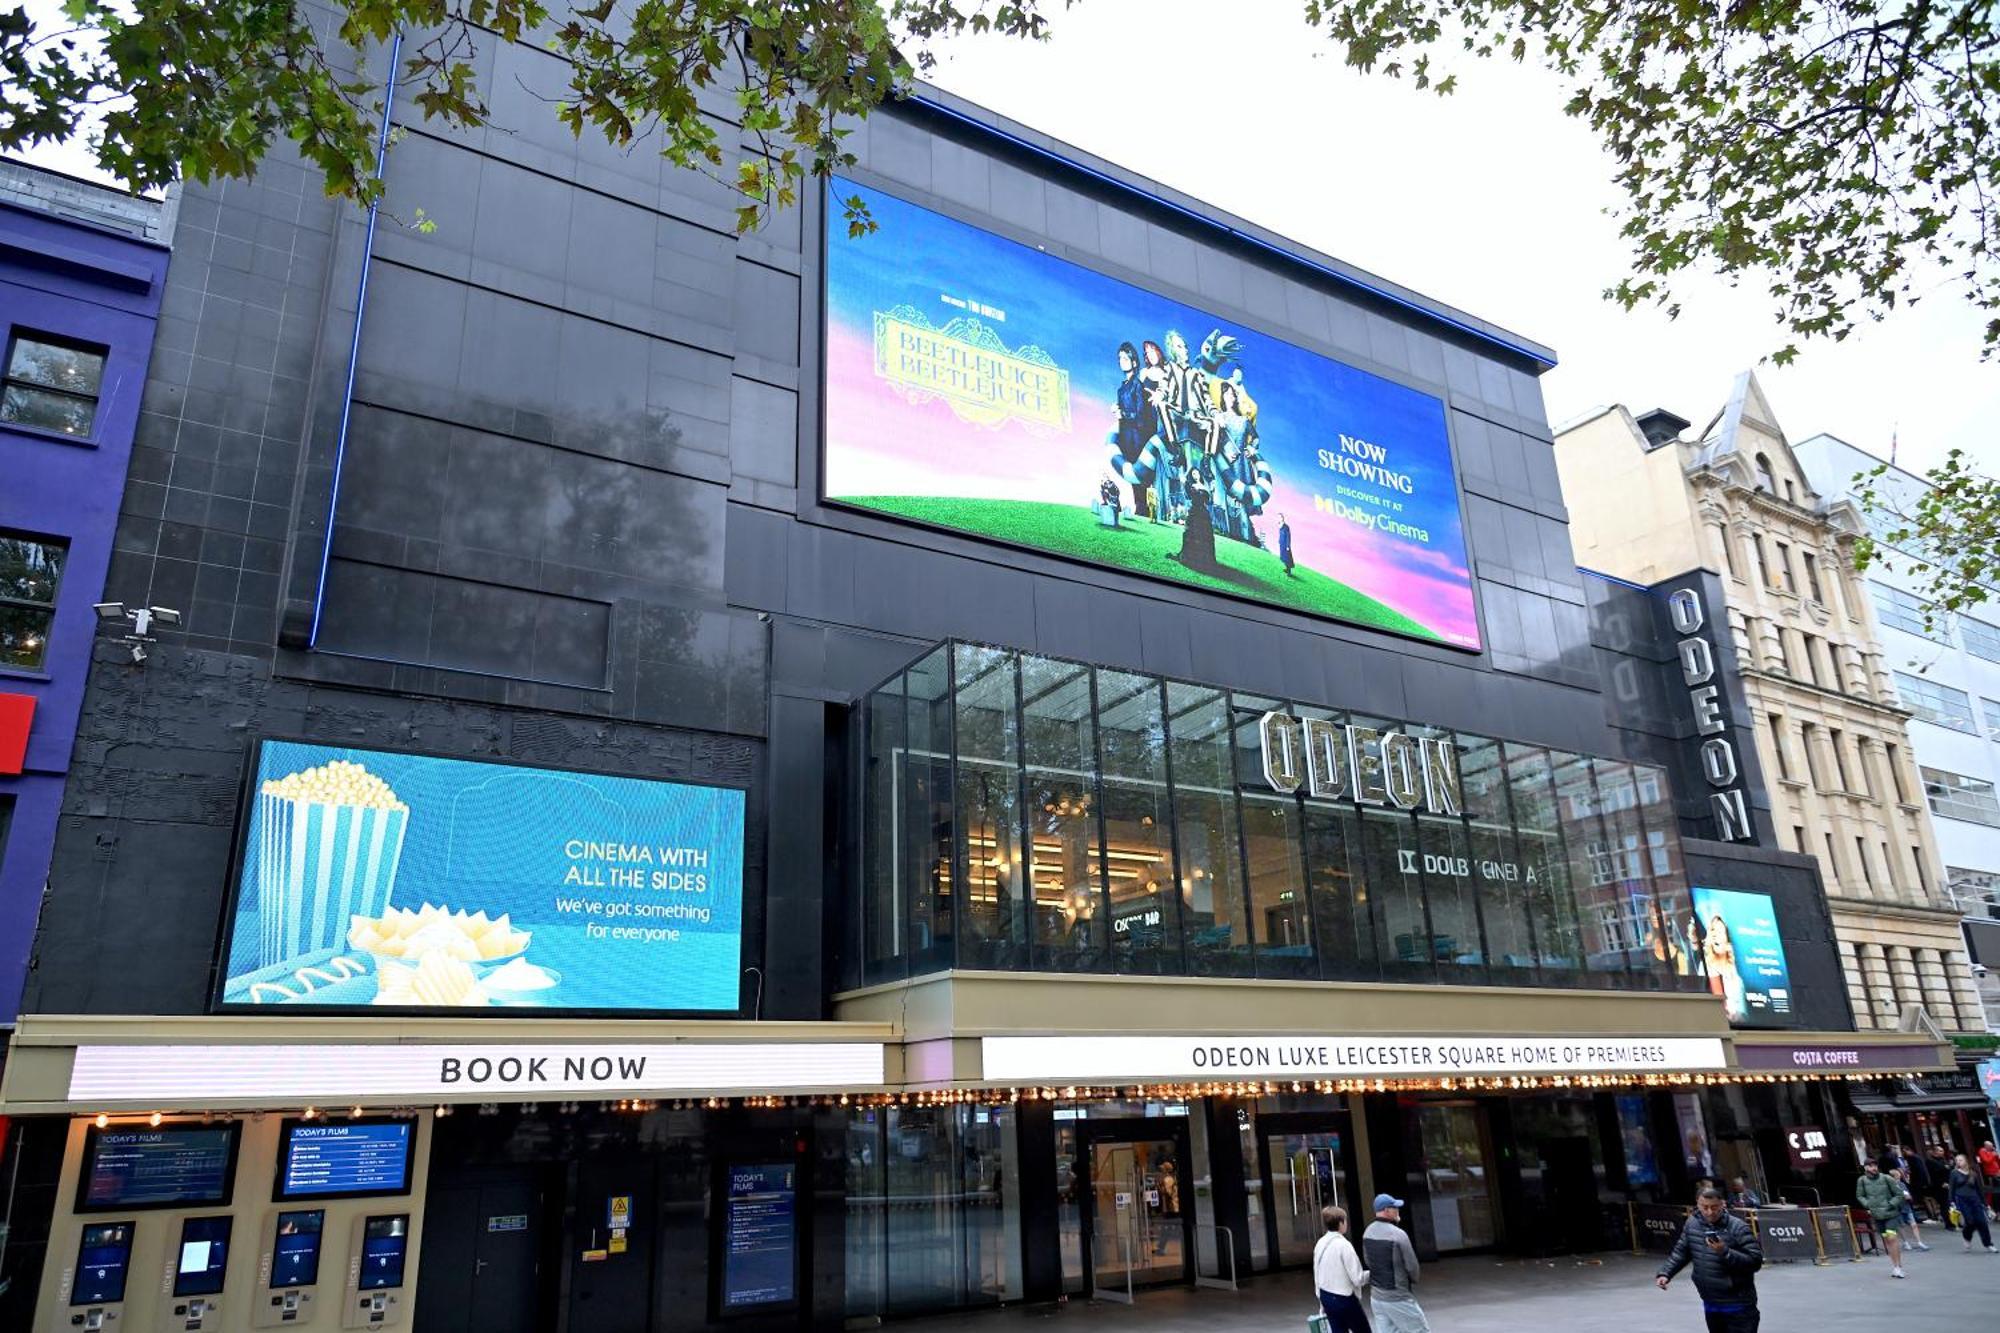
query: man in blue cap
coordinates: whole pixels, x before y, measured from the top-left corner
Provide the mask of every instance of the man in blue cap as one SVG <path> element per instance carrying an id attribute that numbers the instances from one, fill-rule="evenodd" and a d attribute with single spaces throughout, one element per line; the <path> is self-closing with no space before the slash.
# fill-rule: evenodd
<path id="1" fill-rule="evenodd" d="M 1398 1225 L 1404 1201 L 1382 1192 L 1373 1201 L 1374 1218 L 1363 1235 L 1363 1257 L 1367 1267 L 1375 1322 L 1386 1333 L 1429 1333 L 1429 1324 L 1412 1291 L 1420 1269 L 1409 1235 Z"/>

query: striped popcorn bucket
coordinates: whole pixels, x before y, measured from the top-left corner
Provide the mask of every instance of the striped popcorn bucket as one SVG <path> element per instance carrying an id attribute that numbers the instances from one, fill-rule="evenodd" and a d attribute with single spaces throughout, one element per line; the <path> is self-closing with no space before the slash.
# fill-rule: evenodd
<path id="1" fill-rule="evenodd" d="M 261 928 L 261 966 L 267 967 L 329 948 L 343 947 L 350 916 L 379 917 L 390 903 L 408 817 L 407 810 L 309 801 L 260 792 L 258 798 L 260 830 L 257 888 Z"/>

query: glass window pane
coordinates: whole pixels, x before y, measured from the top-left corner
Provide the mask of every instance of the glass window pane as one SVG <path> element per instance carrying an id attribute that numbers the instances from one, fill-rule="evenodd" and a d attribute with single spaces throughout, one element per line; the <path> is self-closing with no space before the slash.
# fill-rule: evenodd
<path id="1" fill-rule="evenodd" d="M 1304 834 L 1314 925 L 1322 978 L 1330 980 L 1374 980 L 1381 976 L 1364 875 L 1360 871 L 1359 815 L 1350 807 L 1311 802 L 1306 804 Z"/>
<path id="2" fill-rule="evenodd" d="M 1437 972 L 1424 910 L 1421 872 L 1414 819 L 1411 815 L 1365 810 L 1360 815 L 1363 871 L 1376 935 L 1375 947 L 1385 978 L 1433 981 Z"/>
<path id="3" fill-rule="evenodd" d="M 905 812 L 901 821 L 907 858 L 902 881 L 910 887 L 910 932 L 908 946 L 913 970 L 933 970 L 951 965 L 954 959 L 954 871 L 950 740 L 951 732 L 949 668 L 942 648 L 913 665 L 907 673 L 909 741 Z"/>
<path id="4" fill-rule="evenodd" d="M 1318 973 L 1313 947 L 1309 905 L 1303 870 L 1300 806 L 1296 800 L 1274 796 L 1244 795 L 1242 806 L 1256 969 L 1259 977 L 1312 978 Z"/>
<path id="5" fill-rule="evenodd" d="M 1609 841 L 1598 809 L 1598 796 L 1589 758 L 1565 751 L 1550 751 L 1556 788 L 1558 819 L 1566 848 L 1570 879 L 1580 916 L 1586 970 L 1609 977 L 1626 971 L 1619 927 L 1625 912 Z"/>
<path id="6" fill-rule="evenodd" d="M 908 778 L 907 723 L 903 678 L 899 676 L 870 696 L 867 712 L 868 741 L 866 762 L 863 852 L 862 957 L 866 982 L 902 975 L 905 969 L 905 884 L 902 875 L 908 861 L 901 818 L 905 808 L 903 790 Z"/>
<path id="7" fill-rule="evenodd" d="M 76 394 L 95 396 L 100 392 L 105 358 L 102 352 L 85 350 L 19 335 L 14 341 L 6 376 L 10 380 L 23 381 Z"/>
<path id="8" fill-rule="evenodd" d="M 1583 961 L 1579 919 L 1569 877 L 1556 804 L 1552 764 L 1547 750 L 1509 743 L 1503 746 L 1503 759 L 1516 825 L 1524 883 L 1532 907 L 1531 922 L 1541 965 L 1546 970 L 1567 971 L 1581 969 Z"/>
<path id="9" fill-rule="evenodd" d="M 61 544 L 0 535 L 0 598 L 23 601 L 53 606 L 60 581 L 66 550 Z"/>
<path id="10" fill-rule="evenodd" d="M 1647 848 L 1645 869 L 1651 878 L 1654 910 L 1648 922 L 1649 965 L 1663 971 L 1677 988 L 1694 989 L 1680 981 L 1696 972 L 1689 949 L 1687 925 L 1692 918 L 1692 903 L 1672 796 L 1663 771 L 1654 768 L 1634 765 L 1634 777 L 1639 799 L 1639 817 L 1645 829 Z"/>
<path id="11" fill-rule="evenodd" d="M 1022 851 L 1018 706 L 1018 657 L 1009 650 L 955 644 L 954 731 L 956 754 L 956 830 L 966 878 L 960 925 L 959 966 L 1021 970 L 1027 967 L 1031 903 Z"/>
<path id="12" fill-rule="evenodd" d="M 1422 815 L 1416 820 L 1422 875 L 1432 937 L 1432 955 L 1442 969 L 1440 980 L 1469 983 L 1480 979 L 1466 974 L 1452 975 L 1454 969 L 1484 966 L 1485 948 L 1478 901 L 1479 875 L 1466 826 L 1461 820 Z"/>
<path id="13" fill-rule="evenodd" d="M 1244 904 L 1235 791 L 1232 770 L 1229 711 L 1223 693 L 1206 687 L 1168 683 L 1167 712 L 1187 966 L 1192 975 L 1250 975 L 1250 943 Z"/>
<path id="14" fill-rule="evenodd" d="M 96 399 L 69 395 L 10 382 L 0 394 L 0 420 L 68 435 L 87 436 L 90 432 L 96 408 Z"/>
<path id="15" fill-rule="evenodd" d="M 1649 856 L 1638 814 L 1638 796 L 1631 765 L 1618 761 L 1600 759 L 1593 761 L 1605 847 L 1604 860 L 1611 876 L 1606 885 L 1607 945 L 1622 956 L 1618 968 L 1651 970 L 1652 957 L 1647 942 L 1653 911 Z"/>
<path id="16" fill-rule="evenodd" d="M 1179 896 L 1167 891 L 1175 880 L 1171 843 L 1172 813 L 1169 798 L 1161 681 L 1154 677 L 1099 669 L 1097 677 L 1097 732 L 1103 764 L 1102 796 L 1110 905 L 1110 946 L 1116 971 L 1149 974 L 1180 972 L 1182 964 L 1179 941 Z"/>
<path id="17" fill-rule="evenodd" d="M 1463 800 L 1466 811 L 1473 858 L 1479 874 L 1479 899 L 1487 946 L 1487 965 L 1502 969 L 1533 969 L 1537 961 L 1531 889 L 1514 834 L 1500 744 L 1488 738 L 1459 734 L 1458 739 Z"/>
<path id="18" fill-rule="evenodd" d="M 49 611 L 0 603 L 0 665 L 31 671 L 40 670 L 45 660 L 48 634 L 54 614 Z"/>
<path id="19" fill-rule="evenodd" d="M 846 1314 L 851 1317 L 878 1316 L 885 1312 L 884 1299 L 887 1212 L 884 1194 L 883 1123 L 892 1112 L 887 1108 L 854 1108 L 847 1113 L 845 1215 L 844 1225 Z"/>
<path id="20" fill-rule="evenodd" d="M 1103 891 L 1095 784 L 1095 742 L 1090 670 L 1086 666 L 1026 655 L 1021 660 L 1030 846 L 1030 870 L 1034 907 L 1033 966 L 1038 970 L 1073 970 L 1099 967 L 1106 961 L 1107 914 Z"/>

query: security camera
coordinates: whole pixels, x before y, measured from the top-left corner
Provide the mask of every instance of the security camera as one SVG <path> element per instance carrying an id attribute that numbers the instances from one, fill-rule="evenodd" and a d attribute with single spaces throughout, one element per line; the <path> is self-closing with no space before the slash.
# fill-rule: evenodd
<path id="1" fill-rule="evenodd" d="M 1972 973 L 1975 979 L 1984 979 L 1988 974 L 1988 969 L 1986 965 L 1982 963 L 1973 963 L 1971 966 Z"/>

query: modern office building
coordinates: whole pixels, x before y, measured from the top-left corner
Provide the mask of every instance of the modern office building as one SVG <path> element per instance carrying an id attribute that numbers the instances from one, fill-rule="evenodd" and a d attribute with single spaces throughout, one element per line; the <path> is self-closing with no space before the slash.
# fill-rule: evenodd
<path id="1" fill-rule="evenodd" d="M 499 45 L 480 89 L 501 129 L 442 137 L 412 118 L 389 154 L 390 214 L 436 218 L 428 234 L 352 214 L 284 160 L 245 183 L 185 190 L 163 312 L 193 343 L 155 355 L 139 442 L 175 458 L 159 493 L 130 486 L 107 596 L 185 610 L 143 662 L 102 640 L 0 1111 L 15 1118 L 16 1217 L 40 1207 L 42 1243 L 7 1250 L 12 1326 L 54 1331 L 94 1312 L 254 1327 L 590 1330 L 786 1327 L 1238 1277 L 1307 1261 L 1321 1203 L 1404 1193 L 1424 1253 L 1569 1251 L 1627 1239 L 1604 1219 L 1783 1149 L 1784 1126 L 1830 1125 L 1830 1091 L 1847 1077 L 1948 1067 L 1935 1039 L 1851 1030 L 1830 931 L 1794 895 L 1799 859 L 1717 839 L 1606 697 L 1600 657 L 1680 664 L 1686 615 L 1600 651 L 1537 383 L 1548 349 L 945 96 L 928 92 L 869 120 L 835 198 L 863 200 L 879 230 L 855 236 L 821 194 L 739 238 L 730 187 L 564 131 L 538 96 L 561 72 L 549 56 Z M 144 540 L 171 520 L 200 529 L 193 560 Z"/>
<path id="2" fill-rule="evenodd" d="M 71 763 L 104 583 L 127 476 L 167 262 L 157 201 L 133 197 L 12 160 L 0 159 L 0 479 L 0 1032 L 10 1027 L 19 1001 L 54 846 L 66 772 Z M 163 475 L 168 460 L 157 452 L 140 459 L 140 476 Z"/>
<path id="3" fill-rule="evenodd" d="M 1739 375 L 1725 407 L 1689 439 L 1687 421 L 1659 410 L 1638 418 L 1623 407 L 1604 408 L 1564 427 L 1555 444 L 1579 555 L 1585 565 L 1646 585 L 1702 568 L 1720 577 L 1730 652 L 1743 679 L 1748 720 L 1770 796 L 1770 825 L 1757 828 L 1757 842 L 1818 857 L 1837 929 L 1852 1006 L 1861 1028 L 1897 1030 L 1917 1005 L 1947 1030 L 1985 1028 L 1957 919 L 1943 892 L 1942 869 L 1906 727 L 1913 705 L 1901 696 L 1850 554 L 1863 520 L 1851 500 L 1819 494 L 1805 475 L 1752 372 Z"/>
<path id="4" fill-rule="evenodd" d="M 2000 590 L 1962 614 L 1925 615 L 1927 608 L 1911 566 L 1922 554 L 1884 546 L 1881 558 L 1862 577 L 1898 695 L 1912 713 L 1908 731 L 1942 858 L 1947 899 L 1963 914 L 1970 956 L 1990 970 L 2000 966 L 2000 799 L 1995 795 L 2000 778 Z M 1894 512 L 1911 513 L 1929 484 L 1920 476 L 1831 435 L 1819 434 L 1797 445 L 1797 459 L 1819 493 L 1850 497 L 1879 467 L 1885 470 L 1871 482 L 1887 505 L 1856 507 L 1878 541 L 1897 530 Z M 1988 999 L 1988 1025 L 2000 1031 L 2000 1010 Z"/>

